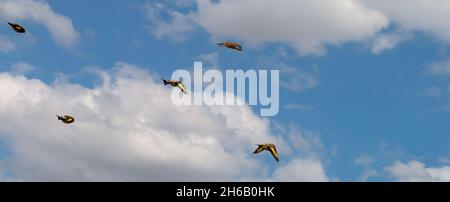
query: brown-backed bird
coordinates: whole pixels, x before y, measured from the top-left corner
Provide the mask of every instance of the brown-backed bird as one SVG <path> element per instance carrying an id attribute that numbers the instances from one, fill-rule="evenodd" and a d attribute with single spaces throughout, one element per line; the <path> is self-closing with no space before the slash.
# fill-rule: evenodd
<path id="1" fill-rule="evenodd" d="M 164 83 L 164 85 L 170 85 L 174 87 L 178 87 L 183 93 L 187 94 L 187 90 L 185 86 L 184 85 L 181 80 L 166 80 L 161 78 L 161 79 Z"/>
<path id="2" fill-rule="evenodd" d="M 64 123 L 66 124 L 70 124 L 74 122 L 75 121 L 73 117 L 68 115 L 61 116 L 57 115 L 55 115 L 59 118 L 57 119 L 60 120 Z"/>
<path id="3" fill-rule="evenodd" d="M 218 43 L 216 44 L 220 47 L 223 47 L 224 46 L 228 48 L 233 49 L 240 51 L 242 51 L 243 50 L 240 44 L 233 42 L 220 42 L 222 43 Z"/>
<path id="4" fill-rule="evenodd" d="M 8 23 L 14 31 L 15 31 L 19 33 L 24 33 L 26 32 L 24 27 L 18 24 L 14 23 L 12 23 L 8 22 Z"/>
<path id="5" fill-rule="evenodd" d="M 254 154 L 260 153 L 261 152 L 265 150 L 269 151 L 275 159 L 277 161 L 279 161 L 279 158 L 274 144 L 258 144 L 257 143 L 258 147 L 254 152 Z"/>

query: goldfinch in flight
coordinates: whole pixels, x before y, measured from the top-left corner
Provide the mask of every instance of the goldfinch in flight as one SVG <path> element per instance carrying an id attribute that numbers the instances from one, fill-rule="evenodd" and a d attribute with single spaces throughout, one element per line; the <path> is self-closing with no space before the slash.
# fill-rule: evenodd
<path id="1" fill-rule="evenodd" d="M 170 85 L 174 87 L 178 87 L 183 93 L 187 94 L 187 90 L 183 83 L 182 84 L 182 80 L 169 80 L 161 79 L 164 83 L 164 85 Z"/>
<path id="2" fill-rule="evenodd" d="M 25 28 L 18 24 L 8 22 L 8 23 L 11 27 L 12 29 L 18 33 L 23 33 L 27 32 L 25 30 Z"/>
<path id="3" fill-rule="evenodd" d="M 70 124 L 74 122 L 74 118 L 72 116 L 66 115 L 62 116 L 56 115 L 58 118 L 59 121 L 60 119 L 63 123 L 68 124 Z"/>
<path id="4" fill-rule="evenodd" d="M 265 150 L 269 151 L 275 159 L 277 161 L 279 161 L 279 158 L 276 150 L 275 145 L 271 144 L 258 144 L 258 148 L 255 150 L 253 154 L 256 154 L 261 152 Z"/>
<path id="5" fill-rule="evenodd" d="M 220 42 L 222 43 L 218 43 L 216 44 L 220 47 L 226 46 L 225 47 L 236 50 L 241 51 L 243 50 L 240 44 L 233 42 Z"/>

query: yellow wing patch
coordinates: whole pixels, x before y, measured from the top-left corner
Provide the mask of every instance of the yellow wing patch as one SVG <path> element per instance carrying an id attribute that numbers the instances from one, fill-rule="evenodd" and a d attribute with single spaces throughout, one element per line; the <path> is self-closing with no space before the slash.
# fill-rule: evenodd
<path id="1" fill-rule="evenodd" d="M 187 91 L 185 87 L 182 83 L 179 83 L 177 86 L 181 89 L 183 93 L 187 93 Z"/>
<path id="2" fill-rule="evenodd" d="M 277 153 L 275 149 L 274 148 L 270 148 L 270 151 L 271 153 L 278 162 L 279 160 L 279 158 Z"/>

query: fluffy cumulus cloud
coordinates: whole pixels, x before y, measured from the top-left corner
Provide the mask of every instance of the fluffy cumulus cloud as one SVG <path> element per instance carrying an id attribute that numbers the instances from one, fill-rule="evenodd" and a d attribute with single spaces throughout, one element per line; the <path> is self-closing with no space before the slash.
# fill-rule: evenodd
<path id="1" fill-rule="evenodd" d="M 399 161 L 395 161 L 392 165 L 385 168 L 388 173 L 392 177 L 397 180 L 402 181 L 450 181 L 450 167 L 446 166 L 433 168 L 434 167 L 427 167 L 424 163 L 417 161 L 412 161 L 405 163 Z"/>
<path id="2" fill-rule="evenodd" d="M 38 80 L 8 73 L 0 73 L 0 143 L 2 143 L 0 164 L 1 178 L 6 180 L 45 181 L 184 181 L 200 180 L 204 181 L 257 179 L 322 181 L 327 179 L 324 168 L 320 160 L 312 155 L 299 156 L 295 146 L 284 142 L 281 133 L 271 132 L 270 123 L 267 119 L 256 116 L 248 106 L 175 106 L 170 101 L 170 88 L 162 85 L 158 77 L 130 64 L 118 63 L 111 71 L 96 71 L 101 81 L 94 88 L 89 88 L 63 80 L 59 80 L 51 85 Z M 278 163 L 272 160 L 270 154 L 252 155 L 256 143 L 271 142 L 277 144 L 282 160 Z M 70 114 L 76 118 L 75 123 L 69 126 L 56 120 L 55 114 Z M 311 144 L 317 144 L 314 139 Z"/>
<path id="3" fill-rule="evenodd" d="M 279 42 L 287 44 L 291 47 L 296 49 L 300 54 L 325 54 L 325 45 L 339 45 L 345 42 L 352 41 L 359 41 L 370 38 L 379 31 L 388 26 L 388 19 L 381 13 L 367 7 L 356 0 L 331 1 L 323 0 L 285 0 L 281 1 L 269 0 L 260 1 L 256 0 L 238 1 L 240 0 L 220 1 L 197 0 L 197 10 L 185 15 L 182 19 L 177 15 L 173 15 L 172 22 L 187 18 L 192 19 L 193 22 L 203 28 L 216 37 L 225 38 L 235 38 L 246 42 L 252 45 L 267 43 Z M 175 30 L 175 23 L 166 23 L 166 25 L 172 24 Z"/>
<path id="4" fill-rule="evenodd" d="M 237 0 L 223 1 L 216 3 L 206 0 L 197 0 L 198 9 L 194 17 L 196 22 L 212 34 L 217 36 L 226 37 L 234 37 L 255 44 L 270 42 L 282 42 L 288 44 L 302 54 L 323 54 L 325 50 L 324 45 L 329 44 L 334 45 L 338 45 L 348 41 L 357 41 L 365 39 L 372 36 L 377 32 L 387 26 L 389 20 L 380 13 L 367 7 L 355 0 L 333 1 L 329 1 L 305 0 L 301 1 L 295 0 L 285 0 L 281 1 L 267 0 L 262 1 L 256 0 L 241 1 Z"/>
<path id="5" fill-rule="evenodd" d="M 450 19 L 450 1 L 436 0 L 398 0 L 394 1 L 388 0 L 362 0 L 361 2 L 369 7 L 377 10 L 387 16 L 391 22 L 397 24 L 403 29 L 411 31 L 419 31 L 431 34 L 440 39 L 450 42 L 450 28 L 447 21 L 442 19 Z"/>
<path id="6" fill-rule="evenodd" d="M 51 8 L 49 4 L 44 1 L 30 0 L 0 0 L 0 15 L 1 17 L 10 21 L 15 21 L 28 20 L 36 22 L 45 26 L 49 31 L 56 42 L 61 45 L 65 47 L 69 47 L 74 46 L 77 41 L 79 34 L 73 25 L 71 19 L 63 15 L 56 12 Z"/>
<path id="7" fill-rule="evenodd" d="M 427 1 L 419 0 L 400 0 L 393 2 L 389 0 L 344 0 L 340 1 L 318 0 L 248 0 L 244 1 L 236 0 L 219 1 L 203 0 L 192 1 L 197 5 L 196 9 L 184 14 L 173 10 L 169 12 L 169 18 L 158 18 L 154 32 L 157 37 L 175 35 L 179 38 L 189 32 L 193 31 L 196 25 L 207 31 L 215 38 L 228 38 L 245 42 L 247 46 L 260 47 L 259 44 L 280 42 L 286 44 L 295 49 L 302 55 L 309 54 L 321 55 L 325 53 L 327 45 L 337 46 L 347 42 L 370 42 L 372 53 L 377 54 L 394 47 L 398 44 L 411 38 L 411 33 L 418 32 L 426 33 L 445 42 L 450 43 L 450 28 L 446 20 L 435 20 L 437 19 L 450 19 L 450 1 L 434 0 Z M 391 27 L 395 27 L 394 31 L 385 32 Z"/>

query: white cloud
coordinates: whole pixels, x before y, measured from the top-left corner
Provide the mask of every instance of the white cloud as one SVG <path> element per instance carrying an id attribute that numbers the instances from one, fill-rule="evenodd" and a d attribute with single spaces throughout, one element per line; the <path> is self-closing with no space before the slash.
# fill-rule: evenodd
<path id="1" fill-rule="evenodd" d="M 372 43 L 371 52 L 375 54 L 378 54 L 386 50 L 394 48 L 396 45 L 402 42 L 408 38 L 409 38 L 406 34 L 402 34 L 397 32 L 396 33 L 386 34 L 379 34 L 374 38 Z"/>
<path id="2" fill-rule="evenodd" d="M 144 6 L 148 21 L 149 21 L 149 28 L 152 32 L 155 37 L 159 39 L 166 37 L 170 39 L 175 42 L 183 42 L 186 38 L 186 34 L 194 31 L 195 27 L 190 16 L 189 15 L 185 15 L 175 10 L 166 7 L 165 5 L 157 3 L 151 4 L 147 2 Z M 170 20 L 168 21 L 161 16 L 164 14 L 170 15 Z"/>
<path id="3" fill-rule="evenodd" d="M 3 36 L 0 36 L 0 53 L 7 53 L 15 49 L 16 47 L 14 43 L 8 38 Z"/>
<path id="4" fill-rule="evenodd" d="M 388 19 L 382 14 L 375 10 L 368 8 L 356 0 L 331 1 L 325 0 L 286 0 L 282 1 L 270 0 L 249 0 L 243 1 L 237 0 L 221 1 L 217 3 L 213 3 L 207 0 L 197 0 L 198 10 L 194 15 L 195 21 L 213 35 L 225 37 L 232 37 L 244 40 L 250 43 L 280 42 L 285 43 L 296 49 L 301 54 L 324 54 L 324 45 L 339 45 L 345 42 L 352 41 L 358 41 L 369 38 L 388 25 Z"/>
<path id="5" fill-rule="evenodd" d="M 311 159 L 295 159 L 283 166 L 282 166 L 275 171 L 273 175 L 273 179 L 280 181 L 329 181 L 328 177 L 323 173 L 325 173 L 324 169 L 322 165 L 319 161 Z"/>
<path id="6" fill-rule="evenodd" d="M 358 180 L 361 181 L 367 181 L 372 177 L 378 176 L 380 175 L 376 170 L 372 168 L 372 163 L 373 165 L 374 160 L 370 155 L 364 154 L 355 159 L 353 163 L 364 167 L 364 170 L 361 176 L 358 177 Z"/>
<path id="7" fill-rule="evenodd" d="M 0 0 L 0 16 L 10 21 L 25 20 L 29 20 L 34 21 L 43 25 L 47 28 L 56 42 L 60 45 L 66 47 L 70 47 L 75 45 L 79 36 L 79 34 L 73 25 L 71 19 L 52 10 L 49 4 L 44 1 L 30 0 Z"/>
<path id="8" fill-rule="evenodd" d="M 163 86 L 158 78 L 135 66 L 123 63 L 117 63 L 112 72 L 98 72 L 103 82 L 93 88 L 88 88 L 65 81 L 59 81 L 52 85 L 48 85 L 39 80 L 6 73 L 0 73 L 0 137 L 10 149 L 9 155 L 0 161 L 0 169 L 14 179 L 29 181 L 183 181 L 201 180 L 205 181 L 251 179 L 269 179 L 273 174 L 267 172 L 269 165 L 260 161 L 265 157 L 252 155 L 256 143 L 271 142 L 277 144 L 282 160 L 278 164 L 274 161 L 275 166 L 280 166 L 273 175 L 278 180 L 285 179 L 285 172 L 298 171 L 294 179 L 309 180 L 313 181 L 326 179 L 326 175 L 320 161 L 301 158 L 289 153 L 290 147 L 281 137 L 270 133 L 270 122 L 253 114 L 249 106 L 175 106 L 170 103 L 170 88 Z M 74 125 L 66 125 L 56 120 L 55 114 L 70 114 L 75 116 L 76 120 Z M 304 172 L 307 168 L 308 178 L 303 178 Z M 291 161 L 285 156 L 293 156 Z"/>
<path id="9" fill-rule="evenodd" d="M 450 167 L 446 166 L 438 168 L 427 167 L 424 163 L 417 161 L 411 161 L 405 164 L 399 161 L 395 161 L 391 166 L 384 168 L 394 179 L 401 181 L 450 181 Z"/>
<path id="10" fill-rule="evenodd" d="M 196 0 L 197 9 L 185 14 L 172 10 L 168 12 L 172 19 L 168 21 L 158 17 L 155 34 L 160 35 L 174 35 L 178 38 L 184 38 L 187 33 L 194 30 L 194 24 L 203 28 L 211 34 L 214 39 L 232 38 L 245 41 L 247 47 L 261 47 L 260 44 L 273 43 L 283 43 L 297 50 L 301 55 L 312 54 L 320 55 L 326 53 L 326 46 L 337 46 L 349 42 L 372 42 L 371 51 L 376 54 L 394 47 L 398 44 L 410 38 L 415 31 L 426 33 L 450 44 L 450 28 L 446 20 L 435 20 L 437 19 L 450 19 L 450 2 L 439 0 L 400 0 L 393 2 L 389 0 L 344 0 L 340 1 L 318 0 L 248 0 L 244 1 L 236 0 L 219 1 L 201 0 Z M 397 29 L 391 33 L 384 33 L 387 29 L 393 27 Z"/>
<path id="11" fill-rule="evenodd" d="M 391 23 L 399 25 L 403 29 L 409 31 L 419 31 L 431 34 L 432 35 L 447 42 L 450 42 L 450 26 L 448 26 L 448 21 L 443 19 L 450 19 L 450 1 L 436 0 L 398 0 L 394 1 L 390 0 L 362 0 L 361 2 L 369 7 L 382 13 L 390 19 Z"/>

